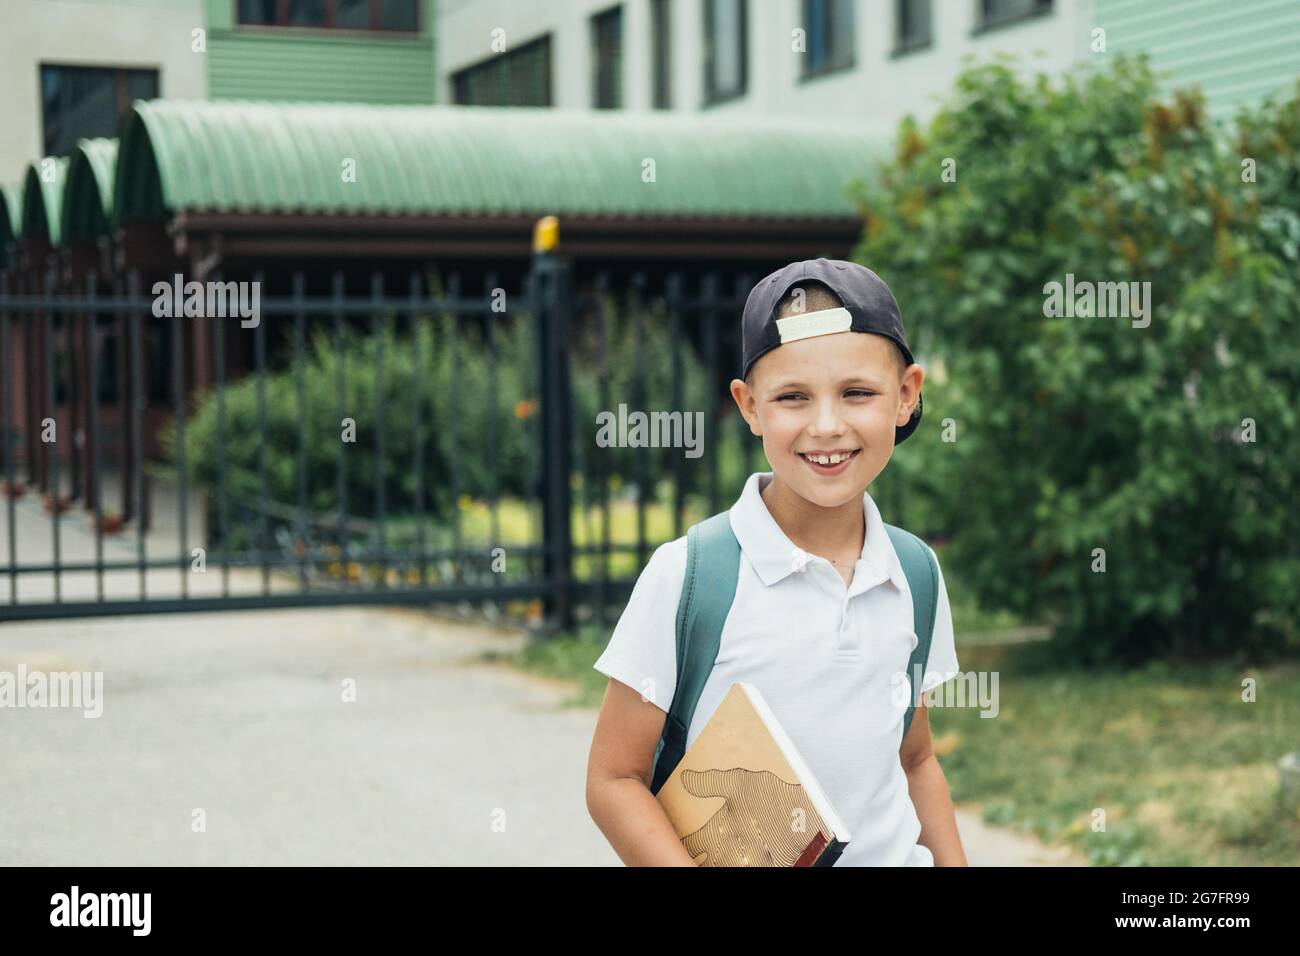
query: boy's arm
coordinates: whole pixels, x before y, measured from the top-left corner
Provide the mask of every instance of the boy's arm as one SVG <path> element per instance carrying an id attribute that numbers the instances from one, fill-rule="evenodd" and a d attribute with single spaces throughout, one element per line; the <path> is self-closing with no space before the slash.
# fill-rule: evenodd
<path id="1" fill-rule="evenodd" d="M 900 760 L 907 776 L 909 793 L 921 824 L 921 833 L 917 842 L 931 850 L 936 866 L 968 866 L 955 820 L 955 814 L 945 777 L 933 749 L 926 706 L 918 701 L 905 741 L 900 750 Z"/>
<path id="2" fill-rule="evenodd" d="M 609 679 L 589 757 L 586 796 L 587 806 L 592 819 L 627 866 L 696 866 L 651 790 L 654 754 L 667 714 L 624 683 Z"/>

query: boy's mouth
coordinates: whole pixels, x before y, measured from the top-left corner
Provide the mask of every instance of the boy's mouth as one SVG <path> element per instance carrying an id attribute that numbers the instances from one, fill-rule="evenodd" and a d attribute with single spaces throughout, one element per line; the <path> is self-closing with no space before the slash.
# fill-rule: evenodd
<path id="1" fill-rule="evenodd" d="M 846 470 L 850 462 L 859 454 L 861 449 L 842 449 L 831 451 L 796 452 L 796 454 L 818 474 L 825 475 L 836 475 Z"/>

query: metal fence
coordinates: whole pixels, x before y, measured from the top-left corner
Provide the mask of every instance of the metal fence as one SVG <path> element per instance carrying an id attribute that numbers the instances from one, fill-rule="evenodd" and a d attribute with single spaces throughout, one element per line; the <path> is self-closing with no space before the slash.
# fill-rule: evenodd
<path id="1" fill-rule="evenodd" d="M 599 276 L 576 283 L 569 261 L 543 254 L 512 289 L 482 274 L 468 292 L 457 274 L 410 274 L 395 294 L 393 276 L 256 275 L 257 321 L 231 308 L 238 284 L 199 285 L 199 304 L 132 273 L 104 291 L 94 277 L 15 290 L 0 278 L 0 349 L 4 559 L 0 566 L 0 620 L 314 605 L 454 603 L 561 627 L 599 618 L 623 599 L 653 548 L 730 503 L 738 479 L 760 463 L 761 449 L 725 393 L 739 349 L 735 322 L 750 278 L 711 275 Z M 625 425 L 638 414 L 662 427 L 649 441 Z M 693 421 L 700 425 L 693 447 L 682 446 Z"/>

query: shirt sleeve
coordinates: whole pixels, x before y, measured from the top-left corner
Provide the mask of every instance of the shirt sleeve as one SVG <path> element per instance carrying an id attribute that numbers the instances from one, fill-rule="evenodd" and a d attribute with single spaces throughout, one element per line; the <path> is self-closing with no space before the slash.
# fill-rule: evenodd
<path id="1" fill-rule="evenodd" d="M 636 690 L 645 699 L 667 713 L 673 699 L 676 681 L 676 616 L 686 569 L 686 536 L 657 547 L 641 573 L 606 647 L 593 666 L 597 671 Z"/>
<path id="2" fill-rule="evenodd" d="M 936 555 L 935 562 L 938 570 L 936 610 L 932 640 L 922 687 L 922 692 L 938 686 L 957 675 L 959 668 L 956 652 L 952 616 L 942 570 Z"/>

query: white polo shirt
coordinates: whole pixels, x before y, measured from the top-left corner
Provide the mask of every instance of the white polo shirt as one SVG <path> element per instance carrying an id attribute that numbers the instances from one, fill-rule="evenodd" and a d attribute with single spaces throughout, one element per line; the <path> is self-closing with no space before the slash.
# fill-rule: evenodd
<path id="1" fill-rule="evenodd" d="M 748 681 L 759 689 L 849 829 L 851 840 L 836 866 L 934 865 L 931 852 L 916 842 L 921 830 L 899 758 L 905 707 L 896 705 L 897 675 L 903 673 L 916 642 L 910 590 L 874 500 L 864 492 L 865 541 L 849 588 L 830 561 L 797 548 L 775 522 L 760 494 L 772 473 L 753 473 L 728 515 L 742 551 L 735 599 L 721 635 L 718 655 L 688 729 L 687 748 L 693 743 L 733 682 Z M 658 546 L 638 579 L 608 645 L 594 665 L 598 671 L 633 688 L 667 712 L 676 684 L 675 621 L 687 563 L 686 536 Z M 949 602 L 940 572 L 935 625 L 923 688 L 934 687 L 958 672 Z"/>

